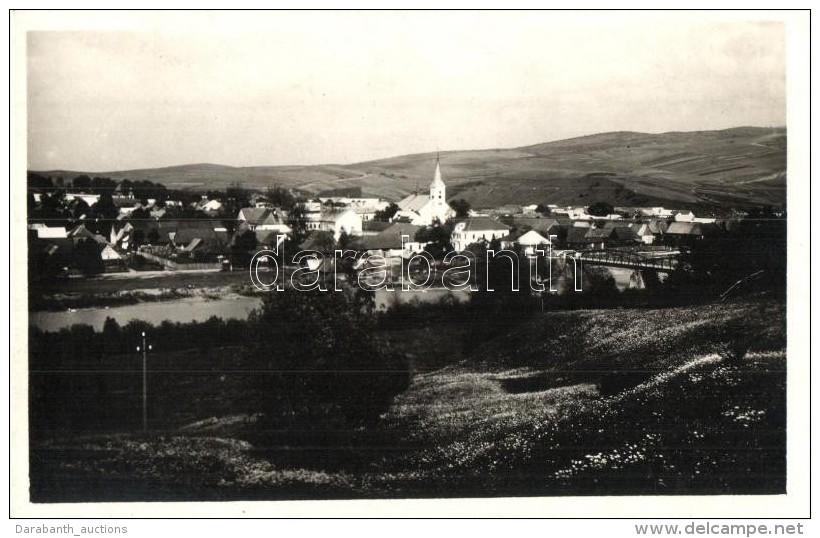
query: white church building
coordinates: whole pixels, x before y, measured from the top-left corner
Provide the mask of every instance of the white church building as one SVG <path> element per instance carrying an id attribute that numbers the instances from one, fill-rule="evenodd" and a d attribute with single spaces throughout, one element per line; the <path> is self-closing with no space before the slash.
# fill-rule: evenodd
<path id="1" fill-rule="evenodd" d="M 455 211 L 449 206 L 446 196 L 446 186 L 442 179 L 439 161 L 437 157 L 434 177 L 429 187 L 429 194 L 423 194 L 413 193 L 398 202 L 399 210 L 393 217 L 393 221 L 407 222 L 419 226 L 427 226 L 432 224 L 436 219 L 443 223 L 455 215 Z"/>

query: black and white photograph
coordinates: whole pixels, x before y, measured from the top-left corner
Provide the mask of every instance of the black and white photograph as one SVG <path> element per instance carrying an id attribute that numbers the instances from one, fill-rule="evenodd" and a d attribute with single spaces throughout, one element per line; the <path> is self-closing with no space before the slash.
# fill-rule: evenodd
<path id="1" fill-rule="evenodd" d="M 738 497 L 776 503 L 803 491 L 808 481 L 808 430 L 808 184 L 807 121 L 792 123 L 809 91 L 790 73 L 810 67 L 791 43 L 808 43 L 807 12 L 486 11 L 40 12 L 12 11 L 12 149 L 12 232 L 17 250 L 12 309 L 12 424 L 19 446 L 17 494 L 33 509 L 142 503 L 184 503 L 352 501 L 644 498 L 647 502 L 697 496 L 703 506 Z"/>

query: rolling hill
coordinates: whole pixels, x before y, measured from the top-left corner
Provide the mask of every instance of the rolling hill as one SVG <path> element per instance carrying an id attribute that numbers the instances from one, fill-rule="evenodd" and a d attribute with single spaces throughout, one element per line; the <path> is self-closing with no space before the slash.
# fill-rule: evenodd
<path id="1" fill-rule="evenodd" d="M 443 152 L 440 157 L 449 197 L 463 197 L 476 207 L 513 203 L 586 204 L 603 199 L 617 205 L 644 205 L 665 204 L 680 207 L 709 207 L 763 204 L 784 207 L 786 202 L 786 128 L 740 127 L 726 130 L 653 134 L 630 132 L 610 132 L 517 148 Z M 348 165 L 230 167 L 210 164 L 200 164 L 88 174 L 118 179 L 149 180 L 174 188 L 202 190 L 240 183 L 250 188 L 263 188 L 278 185 L 314 194 L 333 189 L 359 186 L 364 194 L 396 200 L 418 188 L 423 190 L 432 176 L 436 153 L 425 153 L 400 156 Z M 73 177 L 82 172 L 62 171 L 42 171 L 43 175 Z"/>

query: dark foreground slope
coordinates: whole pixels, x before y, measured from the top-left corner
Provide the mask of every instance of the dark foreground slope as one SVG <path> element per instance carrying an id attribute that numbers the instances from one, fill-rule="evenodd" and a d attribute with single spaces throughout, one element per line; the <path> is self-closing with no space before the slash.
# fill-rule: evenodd
<path id="1" fill-rule="evenodd" d="M 32 497 L 34 501 L 246 499 L 639 494 L 756 494 L 785 492 L 786 457 L 786 358 L 784 301 L 765 296 L 735 302 L 666 309 L 613 309 L 541 314 L 493 340 L 479 350 L 440 370 L 418 374 L 377 423 L 357 431 L 349 445 L 330 447 L 285 446 L 261 448 L 253 439 L 254 417 L 246 415 L 214 417 L 145 437 L 133 433 L 39 440 L 32 448 Z M 748 337 L 749 353 L 739 361 L 729 359 L 727 343 Z M 190 384 L 180 383 L 179 391 L 191 390 Z M 196 386 L 199 397 L 208 387 Z"/>

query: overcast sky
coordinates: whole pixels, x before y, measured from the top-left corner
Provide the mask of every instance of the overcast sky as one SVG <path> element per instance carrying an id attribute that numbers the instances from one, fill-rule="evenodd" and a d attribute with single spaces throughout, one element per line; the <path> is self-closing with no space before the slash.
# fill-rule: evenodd
<path id="1" fill-rule="evenodd" d="M 704 21 L 692 16 L 643 19 L 641 12 L 615 18 L 546 12 L 331 12 L 215 14 L 205 17 L 169 12 L 145 23 L 112 25 L 107 31 L 69 31 L 29 32 L 27 40 L 28 168 L 109 171 L 205 162 L 236 166 L 347 163 L 424 151 L 512 147 L 613 130 L 655 132 L 717 129 L 742 125 L 781 126 L 786 124 L 785 52 L 784 29 L 781 23 Z"/>

